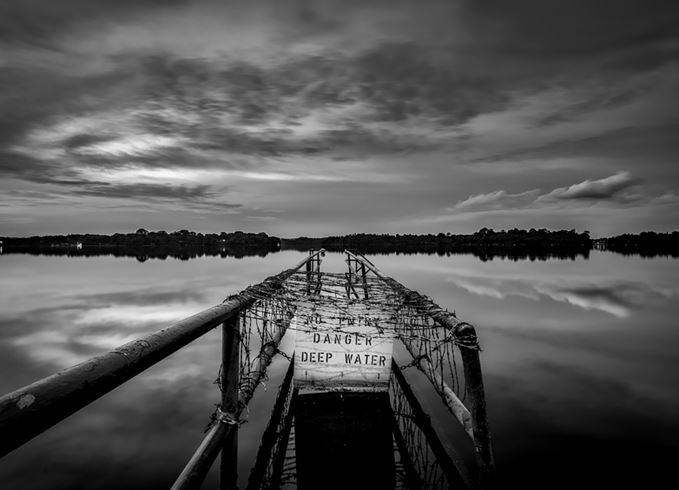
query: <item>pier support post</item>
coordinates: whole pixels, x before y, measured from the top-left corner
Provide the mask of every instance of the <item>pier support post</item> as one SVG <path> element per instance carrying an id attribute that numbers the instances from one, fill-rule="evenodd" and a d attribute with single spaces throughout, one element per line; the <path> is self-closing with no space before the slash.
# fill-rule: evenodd
<path id="1" fill-rule="evenodd" d="M 495 466 L 490 433 L 488 425 L 485 395 L 479 355 L 478 342 L 474 326 L 467 324 L 463 324 L 458 327 L 457 335 L 460 340 L 459 347 L 463 363 L 467 394 L 469 399 L 476 458 L 479 471 L 478 477 L 481 488 L 485 490 L 494 488 L 495 482 Z"/>
<path id="2" fill-rule="evenodd" d="M 221 411 L 235 419 L 239 413 L 239 391 L 240 369 L 239 365 L 240 331 L 239 316 L 235 316 L 223 324 L 222 331 L 222 366 L 220 383 L 222 391 Z M 219 486 L 220 490 L 228 490 L 237 489 L 237 463 L 238 441 L 238 428 L 237 423 L 227 436 L 221 451 Z"/>

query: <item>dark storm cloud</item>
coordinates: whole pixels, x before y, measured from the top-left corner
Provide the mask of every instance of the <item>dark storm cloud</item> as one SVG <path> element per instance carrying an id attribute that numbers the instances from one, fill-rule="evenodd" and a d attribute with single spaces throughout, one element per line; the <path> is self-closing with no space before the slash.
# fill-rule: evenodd
<path id="1" fill-rule="evenodd" d="M 216 67 L 214 61 L 178 59 L 166 56 L 152 56 L 142 62 L 149 81 L 149 98 L 206 117 L 228 114 L 235 117 L 233 125 L 258 125 L 275 119 L 291 129 L 314 109 L 341 109 L 360 103 L 365 105 L 365 111 L 359 115 L 336 121 L 338 129 L 321 135 L 320 139 L 351 131 L 352 127 L 369 134 L 370 129 L 361 125 L 366 123 L 400 121 L 419 116 L 438 124 L 449 125 L 459 124 L 478 114 L 502 107 L 509 99 L 489 81 L 458 72 L 428 55 L 421 47 L 411 43 L 386 43 L 358 53 L 345 54 L 334 52 L 318 55 L 293 57 L 270 67 L 261 67 L 242 61 Z M 154 120 L 151 114 L 149 122 L 155 129 L 177 131 L 161 119 Z M 284 129 L 270 136 L 283 138 L 287 135 Z M 206 96 L 206 88 L 216 89 Z M 341 145 L 341 141 L 331 141 L 335 145 Z"/>
<path id="2" fill-rule="evenodd" d="M 328 85 L 342 85 L 346 92 L 358 93 L 366 75 L 362 60 L 332 60 L 315 64 L 312 59 L 297 59 L 269 69 L 261 68 L 245 62 L 227 63 L 223 60 L 176 59 L 169 55 L 128 55 L 116 57 L 117 65 L 106 73 L 80 79 L 75 86 L 68 85 L 61 76 L 50 86 L 50 94 L 59 96 L 45 104 L 36 104 L 35 110 L 22 112 L 32 93 L 47 92 L 47 87 L 36 81 L 24 97 L 6 99 L 0 123 L 13 129 L 4 134 L 6 147 L 21 142 L 29 130 L 62 117 L 77 117 L 93 113 L 93 123 L 108 121 L 106 111 L 113 108 L 118 112 L 136 110 L 134 121 L 138 133 L 186 139 L 187 145 L 150 150 L 138 155 L 86 152 L 101 143 L 115 142 L 128 127 L 103 133 L 88 131 L 54 136 L 50 147 L 63 150 L 66 155 L 57 161 L 47 161 L 33 148 L 31 157 L 8 148 L 3 151 L 0 169 L 4 174 L 39 182 L 57 182 L 65 178 L 59 172 L 72 173 L 71 164 L 110 167 L 133 163 L 151 167 L 225 165 L 197 155 L 190 150 L 217 150 L 234 154 L 268 156 L 328 154 L 338 158 L 434 148 L 419 138 L 394 134 L 386 128 L 369 128 L 357 117 L 346 117 L 329 129 L 319 128 L 310 136 L 292 136 L 301 119 L 317 108 L 323 108 L 331 98 L 337 108 L 363 99 L 375 108 L 370 111 L 369 120 L 392 119 L 399 104 L 392 93 L 385 97 L 367 91 L 362 98 L 340 94 Z M 413 95 L 412 100 L 424 100 L 429 112 L 438 117 L 436 97 L 443 97 L 442 87 L 423 97 Z M 328 65 L 347 66 L 355 67 L 341 78 L 323 78 Z M 280 121 L 279 129 L 244 130 L 242 125 L 265 124 L 273 119 Z M 109 84 L 128 88 L 124 93 L 105 90 Z M 383 79 L 395 77 L 391 85 L 399 84 L 397 73 L 379 75 Z M 190 115 L 190 120 L 182 120 L 178 115 Z M 40 73 L 29 72 L 31 80 Z"/>
<path id="3" fill-rule="evenodd" d="M 536 145 L 532 142 L 521 148 L 494 154 L 487 154 L 470 160 L 474 163 L 485 162 L 491 163 L 507 161 L 549 159 L 561 157 L 608 156 L 617 157 L 632 156 L 640 158 L 647 156 L 648 146 L 652 146 L 656 152 L 668 154 L 679 153 L 679 141 L 675 136 L 679 131 L 679 123 L 675 122 L 646 128 L 641 128 L 630 126 L 580 138 L 566 138 L 544 144 Z"/>
<path id="4" fill-rule="evenodd" d="M 126 198 L 138 198 L 187 199 L 191 200 L 198 199 L 203 199 L 211 195 L 209 186 L 203 185 L 193 187 L 183 186 L 168 186 L 156 184 L 97 184 L 90 185 L 83 189 L 76 190 L 75 192 L 84 195 L 103 197 Z"/>
<path id="5" fill-rule="evenodd" d="M 560 107 L 559 110 L 544 116 L 535 121 L 535 126 L 549 126 L 578 119 L 589 114 L 627 104 L 636 99 L 641 95 L 642 91 L 641 87 L 614 89 L 609 86 L 604 89 L 598 90 L 585 98 L 585 100 L 580 100 L 569 104 L 565 107 Z"/>
<path id="6" fill-rule="evenodd" d="M 61 34 L 69 32 L 83 25 L 100 24 L 123 21 L 131 15 L 151 9 L 176 6 L 189 3 L 189 0 L 61 0 L 57 2 L 40 0 L 4 0 L 0 5 L 0 42 L 15 43 L 41 44 L 47 46 L 51 46 L 50 42 Z"/>
<path id="7" fill-rule="evenodd" d="M 538 56 L 591 56 L 603 53 L 620 53 L 627 50 L 636 51 L 672 39 L 676 39 L 679 34 L 676 29 L 679 13 L 674 2 L 666 0 L 601 0 L 593 3 L 587 0 L 562 1 L 524 0 L 508 3 L 501 0 L 464 2 L 470 19 L 493 29 L 487 29 L 482 36 L 488 45 L 507 53 Z"/>
<path id="8" fill-rule="evenodd" d="M 4 150 L 0 150 L 0 173 L 4 178 L 13 177 L 28 180 L 34 180 L 38 182 L 45 182 L 44 174 L 43 170 L 47 170 L 47 165 L 42 161 L 29 156 L 11 151 Z"/>
<path id="9" fill-rule="evenodd" d="M 241 208 L 241 204 L 220 202 L 210 186 L 206 185 L 188 186 L 140 183 L 134 184 L 112 184 L 88 183 L 79 185 L 70 192 L 75 195 L 119 199 L 133 199 L 148 202 L 180 202 L 184 205 L 206 210 L 225 211 Z"/>
<path id="10" fill-rule="evenodd" d="M 357 68 L 360 98 L 376 107 L 375 119 L 387 121 L 401 121 L 413 116 L 425 116 L 445 125 L 454 125 L 462 123 L 479 114 L 499 109 L 510 99 L 491 79 L 456 70 L 454 66 L 443 64 L 446 60 L 431 58 L 423 52 L 421 47 L 414 44 L 386 44 L 360 55 L 354 62 Z"/>
<path id="11" fill-rule="evenodd" d="M 237 141 L 225 141 L 237 151 L 278 155 L 288 152 L 324 152 L 323 143 L 289 141 L 284 132 L 264 135 L 253 142 L 235 128 L 240 124 L 262 124 L 278 119 L 283 127 L 292 126 L 312 108 L 349 106 L 361 102 L 369 109 L 357 120 L 347 121 L 368 134 L 362 123 L 397 122 L 420 116 L 434 124 L 456 126 L 477 115 L 498 110 L 510 102 L 509 92 L 523 86 L 539 87 L 546 78 L 564 74 L 598 52 L 617 52 L 630 44 L 636 50 L 673 38 L 674 33 L 666 29 L 642 42 L 628 43 L 657 23 L 664 25 L 667 18 L 635 1 L 592 7 L 589 2 L 557 3 L 530 1 L 510 10 L 500 2 L 450 2 L 455 8 L 445 6 L 445 2 L 428 2 L 417 8 L 405 2 L 396 2 L 392 8 L 414 15 L 410 31 L 404 33 L 405 41 L 381 42 L 367 49 L 346 53 L 330 50 L 316 55 L 290 57 L 273 66 L 260 66 L 246 60 L 182 59 L 167 53 L 133 55 L 122 53 L 108 59 L 115 66 L 104 74 L 80 77 L 72 87 L 73 78 L 57 74 L 56 83 L 33 82 L 26 95 L 9 101 L 8 119 L 0 122 L 5 135 L 21 135 L 26 129 L 57 115 L 66 115 L 109 106 L 120 108 L 144 100 L 202 116 L 195 128 L 209 126 L 209 117 L 230 114 L 234 128 L 224 128 L 224 122 L 216 122 L 214 127 L 235 131 Z M 112 12 L 139 13 L 151 8 L 172 6 L 165 2 L 98 2 L 71 2 L 41 10 L 34 22 L 74 17 L 73 23 L 95 13 L 113 23 L 118 19 Z M 290 10 L 284 19 L 313 33 L 315 25 L 326 26 L 329 16 L 338 12 L 335 3 L 295 2 L 282 10 Z M 551 124 L 589 111 L 630 101 L 637 95 L 635 89 L 573 104 L 558 114 L 546 115 L 538 124 Z M 441 27 L 431 16 L 441 10 L 458 24 L 462 19 L 478 38 L 473 45 L 463 43 L 450 52 L 451 34 L 442 31 L 436 42 L 424 34 L 427 29 Z M 531 47 L 554 56 L 558 68 L 551 64 L 544 70 L 533 63 L 526 73 L 506 68 L 506 63 L 488 67 L 499 55 L 531 60 Z M 9 2 L 7 18 L 18 17 L 18 24 L 29 21 L 27 13 L 36 10 L 35 2 Z M 174 125 L 149 113 L 147 130 L 175 134 L 192 129 Z M 353 3 L 351 8 L 373 16 L 388 5 L 382 2 Z M 104 87 L 133 82 L 125 100 Z M 96 95 L 98 108 L 80 102 L 74 94 L 84 92 Z M 8 83 L 14 86 L 28 78 L 41 80 L 40 73 L 31 72 L 12 78 Z M 330 24 L 339 31 L 354 18 L 345 14 Z M 83 139 L 100 137 L 86 135 L 64 141 L 64 147 L 81 146 Z M 567 55 L 591 44 L 593 48 L 576 59 Z M 338 121 L 338 131 L 347 131 L 344 121 Z M 337 148 L 343 141 L 327 142 Z M 210 8 L 211 2 L 197 2 Z M 260 9 L 267 2 L 256 2 Z M 248 9 L 239 3 L 236 9 Z"/>
<path id="12" fill-rule="evenodd" d="M 61 144 L 65 150 L 75 150 L 79 148 L 89 146 L 93 144 L 110 141 L 111 137 L 110 136 L 87 133 L 79 133 L 64 139 Z"/>
<path id="13" fill-rule="evenodd" d="M 76 76 L 71 73 L 64 73 L 49 67 L 4 67 L 0 66 L 0 151 L 8 151 L 13 145 L 21 142 L 31 130 L 77 115 L 100 112 L 114 107 L 121 111 L 138 105 L 140 93 L 135 89 L 137 71 L 133 66 L 125 65 L 98 72 Z M 59 144 L 74 144 L 67 141 Z"/>

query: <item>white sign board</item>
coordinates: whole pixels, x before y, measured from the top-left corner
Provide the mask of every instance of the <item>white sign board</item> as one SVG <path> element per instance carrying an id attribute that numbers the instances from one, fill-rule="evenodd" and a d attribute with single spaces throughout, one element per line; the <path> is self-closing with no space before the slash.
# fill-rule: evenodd
<path id="1" fill-rule="evenodd" d="M 314 390 L 387 391 L 389 382 L 392 358 L 394 333 L 386 320 L 393 314 L 386 309 L 357 302 L 348 302 L 336 307 L 330 302 L 321 304 L 311 301 L 298 304 L 296 316 L 292 319 L 290 327 L 295 330 L 295 385 L 302 389 Z"/>

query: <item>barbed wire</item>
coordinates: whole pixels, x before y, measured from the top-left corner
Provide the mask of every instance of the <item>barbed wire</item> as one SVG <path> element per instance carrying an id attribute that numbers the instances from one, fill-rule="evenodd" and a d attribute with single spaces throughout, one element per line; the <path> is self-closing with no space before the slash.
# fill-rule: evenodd
<path id="1" fill-rule="evenodd" d="M 374 333 L 358 331 L 353 327 L 359 323 L 372 327 L 381 335 L 401 340 L 413 359 L 400 368 L 405 369 L 414 366 L 428 374 L 438 394 L 444 399 L 445 388 L 450 388 L 464 404 L 466 392 L 464 377 L 460 371 L 459 348 L 479 348 L 475 338 L 459 336 L 455 330 L 446 327 L 437 318 L 453 316 L 458 327 L 468 325 L 457 320 L 455 315 L 437 306 L 427 297 L 411 291 L 397 283 L 376 276 L 356 261 L 349 261 L 349 273 L 329 273 L 314 269 L 291 274 L 283 281 L 276 275 L 227 299 L 240 301 L 244 306 L 237 320 L 240 336 L 239 359 L 241 400 L 249 400 L 259 384 L 266 383 L 268 377 L 260 368 L 263 359 L 269 360 L 274 354 L 280 354 L 288 360 L 293 360 L 279 348 L 280 339 L 288 332 L 328 331 L 323 329 L 330 325 L 333 334 L 356 336 L 360 338 L 374 337 Z M 392 381 L 392 407 L 408 449 L 408 457 L 415 468 L 425 488 L 443 488 L 445 479 L 414 420 L 407 402 Z M 294 443 L 288 444 L 295 437 L 289 436 L 290 440 L 275 446 L 269 455 L 270 460 L 284 461 L 278 484 L 293 482 L 295 478 Z M 210 422 L 243 423 L 246 419 L 227 416 L 217 407 Z M 285 434 L 282 425 L 288 416 L 282 415 L 276 433 Z M 285 410 L 289 411 L 292 397 L 289 393 Z M 268 468 L 265 481 L 273 475 L 273 468 Z M 216 382 L 221 390 L 221 367 Z M 406 461 L 397 459 L 402 468 Z M 240 409 L 247 410 L 247 402 Z M 287 434 L 294 434 L 294 426 Z M 279 453 L 284 447 L 285 455 Z M 273 488 L 264 485 L 259 488 Z"/>

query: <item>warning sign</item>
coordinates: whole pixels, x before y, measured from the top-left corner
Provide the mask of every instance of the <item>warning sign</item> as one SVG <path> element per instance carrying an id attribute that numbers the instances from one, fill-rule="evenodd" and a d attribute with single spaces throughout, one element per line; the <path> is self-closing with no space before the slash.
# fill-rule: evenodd
<path id="1" fill-rule="evenodd" d="M 296 339 L 295 348 L 295 385 L 303 389 L 322 390 L 375 391 L 386 391 L 389 383 L 394 336 L 393 331 L 389 326 L 392 313 L 385 308 L 359 302 L 348 302 L 336 307 L 331 303 L 320 304 L 312 301 L 300 303 L 290 326 L 295 330 Z"/>

